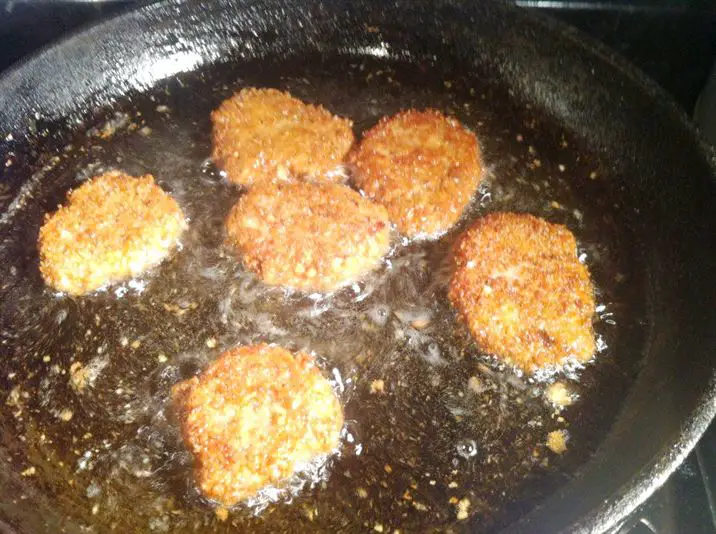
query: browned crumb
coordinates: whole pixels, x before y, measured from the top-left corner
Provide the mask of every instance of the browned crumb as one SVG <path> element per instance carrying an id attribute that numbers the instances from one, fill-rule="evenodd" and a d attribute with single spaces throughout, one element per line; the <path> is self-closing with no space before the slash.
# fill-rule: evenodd
<path id="1" fill-rule="evenodd" d="M 468 389 L 475 394 L 480 394 L 485 391 L 486 387 L 482 381 L 476 376 L 471 376 L 468 380 Z"/>
<path id="2" fill-rule="evenodd" d="M 463 498 L 458 501 L 456 505 L 457 512 L 456 515 L 457 520 L 466 520 L 469 516 L 469 510 L 471 505 L 471 501 L 467 498 Z"/>
<path id="3" fill-rule="evenodd" d="M 37 471 L 35 467 L 34 466 L 30 466 L 21 472 L 21 476 L 26 477 L 35 475 Z"/>
<path id="4" fill-rule="evenodd" d="M 355 182 L 369 197 L 386 206 L 391 219 L 403 234 L 413 237 L 434 236 L 446 231 L 458 220 L 481 181 L 482 167 L 479 145 L 475 135 L 453 118 L 447 117 L 435 110 L 408 110 L 391 117 L 382 119 L 376 126 L 364 133 L 361 143 L 349 158 L 355 168 Z"/>
<path id="5" fill-rule="evenodd" d="M 280 483 L 316 456 L 329 454 L 336 448 L 343 423 L 342 409 L 330 384 L 315 365 L 312 357 L 303 353 L 293 354 L 279 347 L 262 344 L 237 348 L 224 353 L 199 376 L 179 383 L 172 390 L 173 402 L 179 417 L 184 442 L 195 458 L 195 472 L 199 487 L 205 496 L 227 507 L 249 497 L 265 486 Z"/>
<path id="6" fill-rule="evenodd" d="M 302 511 L 307 519 L 310 521 L 314 521 L 316 515 L 318 511 L 315 507 L 307 506 L 302 507 Z"/>
<path id="7" fill-rule="evenodd" d="M 567 436 L 565 430 L 556 430 L 549 433 L 547 437 L 547 446 L 550 450 L 556 454 L 562 454 L 567 451 Z"/>
<path id="8" fill-rule="evenodd" d="M 416 329 L 419 330 L 425 329 L 430 323 L 430 319 L 416 319 L 411 322 L 411 326 Z"/>
<path id="9" fill-rule="evenodd" d="M 385 209 L 362 197 L 358 193 L 343 185 L 302 183 L 298 184 L 270 184 L 255 187 L 240 199 L 231 211 L 226 222 L 228 238 L 241 254 L 246 267 L 257 274 L 266 282 L 273 285 L 283 285 L 307 291 L 330 291 L 357 279 L 375 267 L 388 250 L 390 242 L 389 222 Z"/>
<path id="10" fill-rule="evenodd" d="M 344 177 L 337 170 L 354 142 L 351 121 L 333 115 L 323 107 L 306 104 L 287 93 L 272 89 L 245 88 L 224 101 L 211 115 L 212 123 L 213 157 L 216 162 L 227 174 L 230 181 L 237 184 L 248 185 L 301 178 L 331 182 L 343 181 Z"/>
<path id="11" fill-rule="evenodd" d="M 383 394 L 385 391 L 385 385 L 384 380 L 380 379 L 382 380 L 375 380 L 371 382 L 370 389 L 370 393 L 375 394 Z"/>
<path id="12" fill-rule="evenodd" d="M 77 295 L 96 290 L 109 283 L 128 279 L 161 262 L 175 246 L 186 225 L 182 211 L 176 202 L 155 183 L 151 174 L 136 178 L 117 172 L 110 172 L 94 178 L 69 193 L 66 204 L 47 217 L 39 235 L 40 270 L 47 284 L 58 290 Z"/>
<path id="13" fill-rule="evenodd" d="M 430 509 L 429 508 L 426 504 L 416 501 L 412 501 L 412 506 L 417 510 L 422 512 L 426 512 Z"/>
<path id="14" fill-rule="evenodd" d="M 575 237 L 564 227 L 524 214 L 494 213 L 477 220 L 459 239 L 454 250 L 454 271 L 449 290 L 450 301 L 459 310 L 481 349 L 498 356 L 528 372 L 549 365 L 559 365 L 567 356 L 582 361 L 590 360 L 596 350 L 591 321 L 595 307 L 592 287 L 588 271 L 577 259 Z"/>
<path id="15" fill-rule="evenodd" d="M 70 367 L 70 385 L 78 392 L 82 392 L 86 387 L 89 381 L 89 369 L 83 366 L 82 362 L 73 362 Z"/>
<path id="16" fill-rule="evenodd" d="M 572 402 L 572 397 L 566 386 L 561 382 L 556 382 L 547 387 L 545 392 L 547 399 L 554 405 L 559 408 L 569 406 Z"/>
<path id="17" fill-rule="evenodd" d="M 165 311 L 175 314 L 177 317 L 181 317 L 188 312 L 194 310 L 198 308 L 198 303 L 193 301 L 187 304 L 182 303 L 181 305 L 176 304 L 168 302 L 163 303 L 162 305 Z"/>

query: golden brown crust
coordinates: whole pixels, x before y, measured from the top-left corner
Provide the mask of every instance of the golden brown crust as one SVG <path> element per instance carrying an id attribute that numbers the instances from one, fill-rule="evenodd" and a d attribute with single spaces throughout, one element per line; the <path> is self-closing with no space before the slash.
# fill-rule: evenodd
<path id="1" fill-rule="evenodd" d="M 200 375 L 175 385 L 172 391 L 173 402 L 180 420 L 184 442 L 195 458 L 195 472 L 199 487 L 205 496 L 228 506 L 250 497 L 263 487 L 277 484 L 292 475 L 297 468 L 319 455 L 329 454 L 337 447 L 343 423 L 342 408 L 329 383 L 314 364 L 312 356 L 299 352 L 295 355 L 280 347 L 262 344 L 232 349 L 224 353 Z"/>
<path id="2" fill-rule="evenodd" d="M 354 141 L 352 130 L 352 121 L 335 116 L 321 106 L 307 104 L 293 97 L 288 93 L 272 89 L 245 88 L 224 101 L 211 115 L 212 122 L 213 158 L 219 167 L 226 172 L 231 182 L 247 186 L 274 181 L 290 181 L 301 178 L 325 182 L 340 182 L 345 178 L 338 170 Z"/>
<path id="3" fill-rule="evenodd" d="M 175 246 L 186 224 L 182 210 L 173 198 L 156 185 L 151 174 L 135 178 L 119 172 L 110 172 L 93 178 L 68 194 L 66 205 L 47 216 L 39 234 L 40 270 L 46 283 L 58 290 L 77 295 L 96 290 L 108 283 L 128 279 L 161 262 Z"/>
<path id="4" fill-rule="evenodd" d="M 460 312 L 481 349 L 496 355 L 528 372 L 549 365 L 558 365 L 570 356 L 581 362 L 591 359 L 595 351 L 592 317 L 595 310 L 593 291 L 588 271 L 576 258 L 576 242 L 569 229 L 526 214 L 494 213 L 477 220 L 459 239 L 454 250 L 454 271 L 449 290 L 450 301 Z"/>
<path id="5" fill-rule="evenodd" d="M 266 282 L 273 285 L 283 285 L 307 291 L 330 291 L 357 279 L 375 267 L 387 252 L 390 244 L 390 226 L 386 210 L 343 185 L 299 183 L 295 184 L 270 184 L 255 187 L 242 197 L 232 209 L 226 221 L 228 239 L 242 255 L 243 261 L 247 268 L 256 273 Z"/>
<path id="6" fill-rule="evenodd" d="M 460 217 L 483 177 L 479 145 L 475 135 L 453 118 L 449 118 L 435 110 L 428 109 L 424 111 L 410 110 L 382 119 L 376 126 L 364 133 L 361 143 L 349 158 L 355 169 L 354 181 L 368 196 L 386 207 L 391 218 L 401 232 L 411 237 L 434 236 L 447 231 Z"/>

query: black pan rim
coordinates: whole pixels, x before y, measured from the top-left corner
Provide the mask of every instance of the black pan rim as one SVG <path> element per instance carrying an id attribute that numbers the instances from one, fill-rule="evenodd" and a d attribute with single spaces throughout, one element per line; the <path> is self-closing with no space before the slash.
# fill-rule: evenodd
<path id="1" fill-rule="evenodd" d="M 678 440 L 675 444 L 664 446 L 662 455 L 652 459 L 649 467 L 642 472 L 634 474 L 625 492 L 620 489 L 615 491 L 615 497 L 605 502 L 598 508 L 594 509 L 577 523 L 562 531 L 564 533 L 595 533 L 605 532 L 623 521 L 658 489 L 662 486 L 691 452 L 716 416 L 716 371 L 713 371 L 709 386 L 709 390 L 702 396 L 699 407 L 694 411 L 688 421 L 684 423 Z M 524 519 L 528 520 L 530 514 Z"/>
<path id="2" fill-rule="evenodd" d="M 688 114 L 688 110 L 679 105 L 670 93 L 644 72 L 618 52 L 585 32 L 562 21 L 532 9 L 528 16 L 542 26 L 560 35 L 571 42 L 573 46 L 583 49 L 611 66 L 616 68 L 648 94 L 659 101 L 662 106 L 685 128 L 698 144 L 702 152 L 707 156 L 712 171 L 712 180 L 716 180 L 716 147 L 706 139 Z M 529 12 L 526 7 L 507 7 L 511 9 L 517 9 L 524 12 Z"/>

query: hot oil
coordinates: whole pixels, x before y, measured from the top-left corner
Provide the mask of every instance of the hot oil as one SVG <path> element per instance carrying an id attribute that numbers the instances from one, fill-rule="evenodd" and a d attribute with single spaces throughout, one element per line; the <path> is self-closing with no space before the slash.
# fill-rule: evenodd
<path id="1" fill-rule="evenodd" d="M 119 105 L 70 138 L 58 164 L 37 182 L 26 203 L 12 215 L 12 230 L 1 250 L 9 274 L 3 288 L 2 334 L 7 410 L 2 413 L 3 447 L 29 483 L 62 504 L 63 514 L 96 532 L 225 532 L 388 532 L 493 530 L 512 521 L 558 487 L 589 457 L 609 428 L 635 370 L 640 337 L 641 296 L 628 233 L 618 225 L 620 208 L 609 193 L 609 167 L 556 126 L 477 72 L 458 78 L 446 75 L 438 65 L 393 63 L 369 58 L 313 58 L 309 61 L 222 66 L 182 76 Z M 223 244 L 223 220 L 242 191 L 228 184 L 210 164 L 210 111 L 237 88 L 250 85 L 278 87 L 354 120 L 357 134 L 384 116 L 409 107 L 435 107 L 458 117 L 481 138 L 487 178 L 459 226 L 437 240 L 409 243 L 394 234 L 394 247 L 381 266 L 365 279 L 329 295 L 308 295 L 264 286 Z M 315 465 L 277 490 L 269 488 L 258 500 L 231 508 L 228 518 L 219 518 L 193 485 L 190 456 L 183 447 L 168 399 L 172 384 L 197 373 L 223 351 L 238 345 L 265 341 L 315 353 L 327 377 L 332 378 L 345 408 L 346 426 L 339 451 L 323 466 Z M 602 348 L 594 361 L 561 374 L 524 377 L 477 350 L 447 302 L 448 254 L 455 237 L 477 216 L 496 211 L 528 211 L 572 228 L 596 286 L 599 314 L 594 324 Z M 95 174 L 114 167 L 135 175 L 150 173 L 178 200 L 190 221 L 180 249 L 171 259 L 141 278 L 82 298 L 55 295 L 40 280 L 34 243 L 44 212 L 52 211 L 68 190 Z M 577 400 L 562 411 L 545 399 L 545 386 L 560 380 Z M 547 435 L 555 430 L 569 437 L 566 453 L 558 454 L 547 448 Z"/>

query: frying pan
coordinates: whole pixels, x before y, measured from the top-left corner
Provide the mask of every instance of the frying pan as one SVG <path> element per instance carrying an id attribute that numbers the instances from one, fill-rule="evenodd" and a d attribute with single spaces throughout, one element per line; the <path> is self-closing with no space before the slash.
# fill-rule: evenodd
<path id="1" fill-rule="evenodd" d="M 0 380 L 5 397 L 0 423 L 0 514 L 7 532 L 260 531 L 411 531 L 602 532 L 615 525 L 657 488 L 686 456 L 716 413 L 716 288 L 713 283 L 716 226 L 713 154 L 703 145 L 685 117 L 660 89 L 607 49 L 558 24 L 496 3 L 260 0 L 216 2 L 160 2 L 86 30 L 14 68 L 0 79 L 0 129 L 4 159 L 0 257 L 3 261 Z M 503 370 L 465 341 L 442 338 L 455 329 L 440 282 L 441 258 L 460 227 L 438 242 L 400 246 L 375 281 L 326 300 L 265 290 L 220 251 L 220 219 L 237 195 L 204 160 L 209 154 L 208 112 L 239 86 L 276 85 L 354 119 L 358 133 L 383 115 L 405 107 L 438 107 L 458 116 L 481 137 L 489 183 L 468 214 L 504 209 L 533 212 L 570 226 L 578 237 L 606 310 L 594 324 L 605 348 L 592 363 L 567 378 L 580 395 L 579 403 L 562 414 L 571 436 L 568 454 L 556 458 L 540 443 L 559 420 L 542 411 L 539 382 Z M 195 491 L 188 475 L 191 463 L 176 438 L 165 393 L 176 380 L 195 373 L 224 347 L 264 339 L 316 351 L 343 379 L 349 434 L 340 456 L 318 482 L 256 516 L 241 507 L 222 523 Z M 80 299 L 53 295 L 39 280 L 34 242 L 44 213 L 54 209 L 68 189 L 94 173 L 113 167 L 154 172 L 160 184 L 181 200 L 195 228 L 179 255 L 139 284 Z M 417 332 L 402 324 L 427 302 L 438 302 L 434 334 Z M 470 499 L 469 519 L 456 521 L 451 495 Z M 464 401 L 459 388 L 472 375 L 487 388 Z M 371 395 L 365 384 L 385 376 L 389 395 Z M 91 385 L 84 391 L 74 372 L 84 369 Z M 359 316 L 370 335 L 354 333 Z"/>

